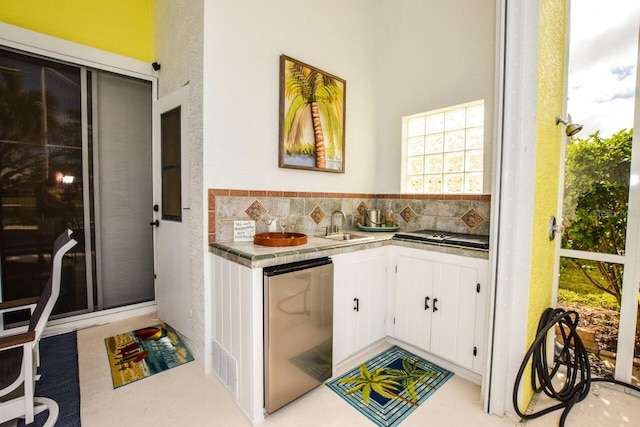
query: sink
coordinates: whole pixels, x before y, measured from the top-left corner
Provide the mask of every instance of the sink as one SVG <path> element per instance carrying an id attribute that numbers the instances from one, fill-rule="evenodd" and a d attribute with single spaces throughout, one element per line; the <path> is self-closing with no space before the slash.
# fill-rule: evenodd
<path id="1" fill-rule="evenodd" d="M 353 241 L 369 239 L 373 239 L 373 236 L 363 235 L 364 234 L 344 233 L 341 233 L 337 234 L 333 234 L 326 236 L 321 236 L 327 239 L 335 240 L 340 241 Z"/>

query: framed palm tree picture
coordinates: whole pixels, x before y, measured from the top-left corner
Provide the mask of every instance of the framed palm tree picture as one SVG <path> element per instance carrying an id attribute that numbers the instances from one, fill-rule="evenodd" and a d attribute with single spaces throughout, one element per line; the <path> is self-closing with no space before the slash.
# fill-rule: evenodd
<path id="1" fill-rule="evenodd" d="M 345 112 L 346 84 L 345 80 L 281 54 L 280 61 L 280 135 L 279 166 L 283 168 L 292 168 L 344 173 Z"/>

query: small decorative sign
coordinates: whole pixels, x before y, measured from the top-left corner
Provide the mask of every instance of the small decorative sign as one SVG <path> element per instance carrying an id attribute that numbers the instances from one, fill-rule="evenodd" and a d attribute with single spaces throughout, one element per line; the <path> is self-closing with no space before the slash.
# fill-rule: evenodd
<path id="1" fill-rule="evenodd" d="M 252 241 L 255 234 L 255 221 L 249 220 L 241 220 L 239 221 L 234 221 L 234 241 Z"/>

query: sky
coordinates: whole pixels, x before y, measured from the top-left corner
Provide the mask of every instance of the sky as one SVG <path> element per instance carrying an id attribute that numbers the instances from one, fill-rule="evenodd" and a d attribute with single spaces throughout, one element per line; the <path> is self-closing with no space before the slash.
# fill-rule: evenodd
<path id="1" fill-rule="evenodd" d="M 568 91 L 567 110 L 573 122 L 585 126 L 578 137 L 585 138 L 599 130 L 601 137 L 607 138 L 621 129 L 633 127 L 639 28 L 640 22 L 640 0 L 571 0 L 571 7 Z"/>

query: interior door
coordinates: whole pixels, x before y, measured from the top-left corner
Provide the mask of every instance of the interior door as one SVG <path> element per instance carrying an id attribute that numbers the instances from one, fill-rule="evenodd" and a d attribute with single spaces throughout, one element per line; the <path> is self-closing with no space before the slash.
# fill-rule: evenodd
<path id="1" fill-rule="evenodd" d="M 191 316 L 191 292 L 189 236 L 190 232 L 189 181 L 188 104 L 189 87 L 188 85 L 156 101 L 154 113 L 154 151 L 153 155 L 154 189 L 153 222 L 156 256 L 155 261 L 157 316 L 187 337 L 192 337 Z"/>

